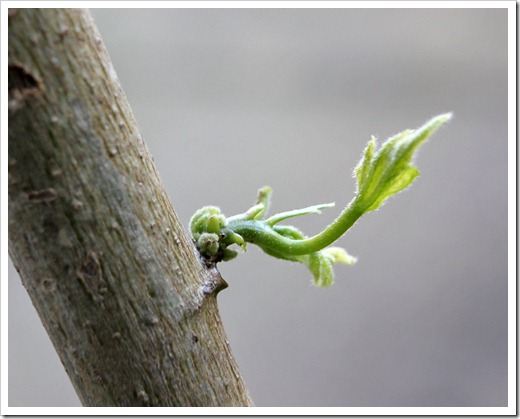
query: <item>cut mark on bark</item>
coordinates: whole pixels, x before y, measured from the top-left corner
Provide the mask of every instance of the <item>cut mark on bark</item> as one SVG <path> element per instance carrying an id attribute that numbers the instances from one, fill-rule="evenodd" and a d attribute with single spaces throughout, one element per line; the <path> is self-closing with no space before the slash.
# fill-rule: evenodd
<path id="1" fill-rule="evenodd" d="M 43 88 L 42 82 L 34 75 L 20 64 L 14 63 L 16 64 L 9 64 L 8 69 L 8 105 L 9 111 L 14 112 L 20 109 L 25 101 L 27 100 L 41 95 Z"/>
<path id="2" fill-rule="evenodd" d="M 51 293 L 55 291 L 57 287 L 56 285 L 56 281 L 54 279 L 48 278 L 44 278 L 41 283 L 42 286 L 45 293 L 46 292 Z"/>
<path id="3" fill-rule="evenodd" d="M 89 251 L 87 254 L 82 266 L 76 273 L 76 276 L 94 301 L 98 301 L 102 299 L 107 290 L 103 281 L 101 266 L 98 253 L 94 251 Z"/>
<path id="4" fill-rule="evenodd" d="M 33 204 L 48 203 L 53 201 L 57 199 L 57 191 L 52 188 L 49 188 L 37 191 L 32 191 L 27 193 L 27 199 L 29 203 Z"/>

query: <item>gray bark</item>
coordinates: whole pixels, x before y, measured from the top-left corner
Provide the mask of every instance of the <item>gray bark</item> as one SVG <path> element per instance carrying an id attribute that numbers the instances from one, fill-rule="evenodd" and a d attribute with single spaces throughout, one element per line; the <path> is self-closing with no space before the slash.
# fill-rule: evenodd
<path id="1" fill-rule="evenodd" d="M 200 260 L 191 240 L 184 231 L 164 190 L 150 154 L 143 140 L 99 34 L 88 11 L 76 9 L 9 9 L 9 254 L 52 342 L 83 404 L 87 406 L 248 406 L 252 403 L 229 347 L 217 309 L 216 294 L 227 285 L 215 269 L 208 269 Z"/>

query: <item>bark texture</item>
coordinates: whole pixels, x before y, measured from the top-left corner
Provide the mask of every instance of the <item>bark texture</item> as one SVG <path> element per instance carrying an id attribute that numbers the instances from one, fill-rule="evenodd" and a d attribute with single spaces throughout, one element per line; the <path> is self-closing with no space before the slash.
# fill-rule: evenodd
<path id="1" fill-rule="evenodd" d="M 150 154 L 142 138 L 100 36 L 88 11 L 77 9 L 9 9 L 9 254 L 83 404 L 87 406 L 247 406 L 253 405 L 231 352 L 218 313 L 215 294 L 226 285 L 215 269 L 206 268 L 182 227 L 164 190 Z"/>

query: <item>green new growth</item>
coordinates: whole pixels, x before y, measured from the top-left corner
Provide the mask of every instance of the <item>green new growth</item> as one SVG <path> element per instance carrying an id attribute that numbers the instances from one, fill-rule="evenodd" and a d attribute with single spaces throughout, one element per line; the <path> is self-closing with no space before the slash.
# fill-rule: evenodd
<path id="1" fill-rule="evenodd" d="M 333 207 L 333 203 L 310 206 L 306 208 L 279 213 L 266 218 L 272 189 L 267 186 L 260 189 L 255 204 L 244 213 L 229 217 L 225 216 L 217 206 L 207 206 L 197 210 L 190 220 L 190 229 L 200 254 L 211 264 L 236 258 L 238 251 L 229 247 L 236 244 L 245 251 L 247 242 L 257 245 L 266 253 L 277 258 L 302 263 L 308 267 L 314 278 L 314 284 L 318 286 L 330 286 L 334 281 L 333 265 L 337 263 L 352 264 L 356 262 L 356 258 L 348 254 L 343 248 L 330 246 L 336 241 L 364 214 L 377 209 L 390 197 L 407 188 L 419 174 L 419 170 L 412 164 L 412 159 L 417 149 L 443 124 L 452 116 L 448 113 L 434 117 L 416 130 L 406 130 L 390 138 L 378 148 L 374 136 L 369 142 L 354 172 L 357 184 L 355 195 L 336 219 L 322 231 L 314 236 L 309 237 L 293 226 L 279 224 L 284 220 L 298 216 L 314 213 L 321 213 L 322 209 Z"/>

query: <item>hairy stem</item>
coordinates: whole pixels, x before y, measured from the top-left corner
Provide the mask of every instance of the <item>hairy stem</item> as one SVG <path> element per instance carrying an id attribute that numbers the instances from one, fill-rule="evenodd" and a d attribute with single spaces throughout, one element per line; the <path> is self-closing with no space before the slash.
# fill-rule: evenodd
<path id="1" fill-rule="evenodd" d="M 293 239 L 279 234 L 266 222 L 254 220 L 241 221 L 235 223 L 231 222 L 229 226 L 234 232 L 242 236 L 246 242 L 256 244 L 265 250 L 268 250 L 274 253 L 279 253 L 294 256 L 307 254 L 319 251 L 329 246 L 339 239 L 365 212 L 360 209 L 356 199 L 353 199 L 333 222 L 321 232 L 311 237 L 303 239 Z"/>

